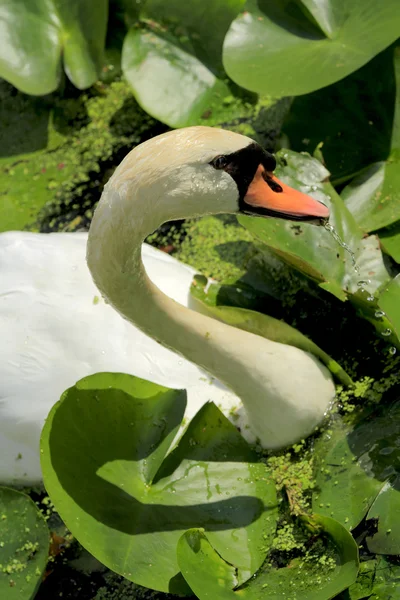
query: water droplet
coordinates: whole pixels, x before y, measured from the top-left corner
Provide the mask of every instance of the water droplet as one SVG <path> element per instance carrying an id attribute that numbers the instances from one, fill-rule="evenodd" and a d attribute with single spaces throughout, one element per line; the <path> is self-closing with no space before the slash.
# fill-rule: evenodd
<path id="1" fill-rule="evenodd" d="M 393 346 L 389 348 L 389 352 L 391 355 L 395 355 L 397 351 L 397 349 Z"/>
<path id="2" fill-rule="evenodd" d="M 312 185 L 311 188 L 312 191 L 317 191 L 318 188 L 317 185 Z"/>
<path id="3" fill-rule="evenodd" d="M 105 355 L 105 350 L 103 350 L 102 349 L 101 354 Z"/>
<path id="4" fill-rule="evenodd" d="M 355 253 L 352 250 L 341 238 L 334 228 L 329 222 L 325 222 L 324 227 L 332 236 L 337 243 L 349 254 L 352 262 L 353 268 L 358 275 L 360 271 L 356 263 Z"/>
<path id="5" fill-rule="evenodd" d="M 75 265 L 73 265 L 72 268 L 73 271 L 76 271 L 77 270 L 77 266 Z"/>
<path id="6" fill-rule="evenodd" d="M 367 297 L 367 301 L 372 302 L 373 302 L 375 298 L 373 298 L 375 297 L 371 295 Z"/>
<path id="7" fill-rule="evenodd" d="M 370 280 L 361 280 L 357 282 L 357 286 L 361 288 L 368 285 L 369 282 L 370 284 Z"/>
<path id="8" fill-rule="evenodd" d="M 182 359 L 181 361 L 180 359 L 178 362 L 178 365 L 182 365 L 183 363 Z"/>
<path id="9" fill-rule="evenodd" d="M 387 329 L 381 332 L 381 334 L 382 336 L 387 337 L 391 335 L 392 334 L 392 330 L 388 328 Z"/>
<path id="10" fill-rule="evenodd" d="M 377 310 L 376 312 L 375 310 L 375 316 L 376 318 L 380 318 L 384 317 L 386 313 L 385 312 L 381 310 Z"/>

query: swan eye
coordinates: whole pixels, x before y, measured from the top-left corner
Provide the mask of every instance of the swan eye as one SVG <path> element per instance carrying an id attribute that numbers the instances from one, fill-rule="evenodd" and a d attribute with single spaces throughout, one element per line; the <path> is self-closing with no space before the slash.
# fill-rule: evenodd
<path id="1" fill-rule="evenodd" d="M 212 160 L 210 164 L 216 169 L 221 170 L 219 169 L 224 169 L 228 164 L 228 162 L 227 157 L 226 157 L 222 155 L 221 156 L 217 156 L 216 158 Z"/>

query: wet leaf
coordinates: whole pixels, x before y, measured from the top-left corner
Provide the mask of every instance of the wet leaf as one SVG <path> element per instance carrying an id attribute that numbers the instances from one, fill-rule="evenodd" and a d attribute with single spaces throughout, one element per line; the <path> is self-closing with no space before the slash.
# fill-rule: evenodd
<path id="1" fill-rule="evenodd" d="M 57 88 L 60 80 L 62 59 L 66 73 L 74 85 L 81 89 L 87 88 L 97 80 L 102 65 L 108 14 L 108 0 L 71 0 L 64 2 L 57 0 L 18 0 L 4 3 L 1 8 L 0 35 L 2 42 L 0 49 L 0 75 L 23 92 L 36 95 L 48 94 Z"/>
<path id="2" fill-rule="evenodd" d="M 316 515 L 305 518 L 307 525 L 313 528 L 317 536 L 324 540 L 325 555 L 309 560 L 294 559 L 286 568 L 274 569 L 266 565 L 261 568 L 257 575 L 236 590 L 231 589 L 236 585 L 234 565 L 228 564 L 219 556 L 203 531 L 193 529 L 185 533 L 178 542 L 177 552 L 179 564 L 183 575 L 199 599 L 217 598 L 223 600 L 232 600 L 236 598 L 246 600 L 258 600 L 266 596 L 271 600 L 280 600 L 295 593 L 297 600 L 324 600 L 332 598 L 352 584 L 356 580 L 358 569 L 358 548 L 351 535 L 336 520 Z M 309 554 L 314 554 L 312 546 Z"/>
<path id="3" fill-rule="evenodd" d="M 358 224 L 363 230 L 368 232 L 380 229 L 394 223 L 399 220 L 400 212 L 400 46 L 394 50 L 394 71 L 397 90 L 390 153 L 386 160 L 374 163 L 363 171 L 343 190 L 342 195 L 347 207 L 352 213 Z"/>
<path id="4" fill-rule="evenodd" d="M 351 212 L 359 225 L 363 230 L 368 232 L 380 229 L 398 221 L 400 213 L 400 149 L 392 152 L 386 161 L 373 164 L 356 177 L 352 181 L 342 192 L 342 197 L 347 207 Z"/>
<path id="5" fill-rule="evenodd" d="M 399 600 L 400 596 L 400 566 L 392 563 L 384 557 L 379 556 L 375 559 L 366 561 L 360 564 L 360 568 L 359 575 L 356 581 L 349 589 L 344 598 L 351 600 L 360 600 L 366 598 L 373 600 L 383 599 L 392 600 Z"/>
<path id="6" fill-rule="evenodd" d="M 386 317 L 389 321 L 391 330 L 395 333 L 398 339 L 400 338 L 400 273 L 386 285 L 382 289 L 379 299 L 379 307 L 386 313 Z"/>
<path id="7" fill-rule="evenodd" d="M 360 563 L 359 571 L 357 579 L 353 585 L 352 584 L 343 596 L 347 600 L 359 600 L 367 598 L 371 595 L 376 572 L 377 560 L 370 560 Z"/>
<path id="8" fill-rule="evenodd" d="M 316 445 L 314 454 L 317 466 L 316 480 L 317 488 L 313 495 L 313 510 L 334 518 L 347 528 L 352 529 L 358 525 L 365 516 L 386 483 L 389 477 L 395 477 L 399 470 L 400 449 L 397 443 L 400 433 L 400 401 L 390 408 L 386 407 L 369 416 L 353 430 L 346 428 L 340 423 L 333 427 L 332 431 L 321 439 Z"/>
<path id="9" fill-rule="evenodd" d="M 308 338 L 296 329 L 284 322 L 262 313 L 239 307 L 218 305 L 217 292 L 222 286 L 218 284 L 212 284 L 206 287 L 208 279 L 200 275 L 195 277 L 191 289 L 191 294 L 216 318 L 228 324 L 271 340 L 300 348 L 317 356 L 342 383 L 347 386 L 352 385 L 352 380 L 340 366 L 340 365 Z"/>
<path id="10" fill-rule="evenodd" d="M 379 237 L 381 245 L 384 251 L 392 257 L 396 262 L 400 264 L 400 222 L 398 222 L 390 227 L 383 229 L 379 230 Z"/>
<path id="11" fill-rule="evenodd" d="M 367 538 L 367 544 L 370 551 L 379 554 L 395 555 L 400 554 L 400 475 L 393 479 L 389 479 L 383 486 L 371 507 L 367 515 L 367 519 L 377 519 L 377 531 Z"/>
<path id="12" fill-rule="evenodd" d="M 6 600 L 33 600 L 41 581 L 47 563 L 49 548 L 50 537 L 48 528 L 43 516 L 29 497 L 22 493 L 12 489 L 0 487 L 0 597 Z"/>
<path id="13" fill-rule="evenodd" d="M 373 589 L 373 595 L 370 600 L 379 600 L 381 599 L 400 600 L 400 566 L 395 562 L 391 562 L 391 557 L 386 557 L 380 556 L 377 560 Z"/>
<path id="14" fill-rule="evenodd" d="M 138 102 L 150 115 L 173 127 L 183 127 L 195 124 L 213 103 L 222 103 L 223 99 L 231 94 L 226 82 L 220 79 L 174 37 L 169 33 L 147 29 L 132 28 L 125 38 L 122 56 L 122 68 Z"/>
<path id="15" fill-rule="evenodd" d="M 282 129 L 288 136 L 292 150 L 313 152 L 319 143 L 323 142 L 323 153 L 325 162 L 331 174 L 331 180 L 335 186 L 339 182 L 344 181 L 372 163 L 388 159 L 390 151 L 396 90 L 393 66 L 393 49 L 391 48 L 377 56 L 366 65 L 341 81 L 312 93 L 295 98 Z"/>
<path id="16" fill-rule="evenodd" d="M 225 39 L 223 59 L 227 73 L 238 84 L 250 90 L 275 96 L 288 96 L 305 94 L 338 81 L 362 66 L 397 39 L 400 25 L 400 7 L 397 0 L 389 0 L 378 4 L 373 0 L 353 0 L 349 5 L 343 0 L 327 0 L 322 1 L 304 0 L 295 3 L 288 0 L 248 0 L 242 13 L 232 23 Z"/>
<path id="17" fill-rule="evenodd" d="M 178 32 L 189 37 L 195 54 L 198 59 L 209 67 L 223 73 L 222 60 L 222 48 L 224 38 L 232 21 L 237 15 L 245 3 L 245 0 L 206 0 L 191 0 L 189 11 L 188 5 L 180 0 L 169 0 L 166 4 L 165 0 L 146 0 L 143 10 L 141 15 L 165 24 L 170 30 L 176 27 Z"/>
<path id="18" fill-rule="evenodd" d="M 42 436 L 42 464 L 45 486 L 57 509 L 71 531 L 84 547 L 105 565 L 135 583 L 162 591 L 187 595 L 190 591 L 179 572 L 176 556 L 176 544 L 183 532 L 192 527 L 203 527 L 224 560 L 237 564 L 239 581 L 245 580 L 258 569 L 264 558 L 263 547 L 274 534 L 277 516 L 275 487 L 270 480 L 265 465 L 256 462 L 257 458 L 235 428 L 212 403 L 206 404 L 193 419 L 175 449 L 167 454 L 181 424 L 186 403 L 186 393 L 181 390 L 172 390 L 127 375 L 104 373 L 84 378 L 65 392 L 48 417 Z"/>

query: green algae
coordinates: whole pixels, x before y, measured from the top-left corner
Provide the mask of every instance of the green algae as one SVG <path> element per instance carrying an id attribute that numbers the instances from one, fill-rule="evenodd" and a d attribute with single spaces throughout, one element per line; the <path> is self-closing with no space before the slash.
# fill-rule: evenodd
<path id="1" fill-rule="evenodd" d="M 46 565 L 49 545 L 49 532 L 44 520 L 31 499 L 23 493 L 1 486 L 0 491 L 0 597 L 9 600 L 15 599 L 22 600 L 28 600 L 33 597 L 39 584 Z"/>
<path id="2" fill-rule="evenodd" d="M 143 136 L 160 132 L 162 128 L 138 107 L 127 84 L 122 81 L 115 81 L 108 85 L 99 82 L 86 93 L 77 95 L 74 91 L 60 95 L 55 94 L 42 100 L 37 99 L 27 107 L 24 96 L 5 83 L 1 83 L 1 93 L 7 100 L 4 118 L 19 112 L 19 125 L 15 122 L 13 128 L 5 131 L 4 148 L 8 148 L 9 138 L 22 138 L 26 135 L 29 139 L 38 137 L 37 128 L 32 126 L 33 117 L 25 121 L 25 116 L 37 115 L 41 125 L 41 138 L 37 144 L 11 144 L 10 155 L 0 158 L 0 230 L 29 228 L 34 229 L 76 229 L 91 218 L 91 208 L 100 195 L 104 179 L 111 174 L 108 170 L 110 161 L 116 164 L 122 159 L 121 151 L 125 154 L 131 147 L 142 141 Z M 13 109 L 10 101 L 15 95 L 19 101 Z"/>
<path id="3" fill-rule="evenodd" d="M 226 281 L 239 278 L 245 274 L 247 262 L 258 252 L 251 235 L 243 228 L 238 225 L 235 217 L 227 216 L 208 216 L 198 219 L 187 221 L 184 226 L 185 236 L 175 256 L 181 261 L 192 266 L 208 277 Z"/>

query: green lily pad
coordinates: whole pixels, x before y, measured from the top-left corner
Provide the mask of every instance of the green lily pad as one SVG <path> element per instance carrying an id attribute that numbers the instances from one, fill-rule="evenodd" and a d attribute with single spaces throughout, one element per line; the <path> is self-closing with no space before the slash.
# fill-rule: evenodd
<path id="1" fill-rule="evenodd" d="M 342 192 L 342 197 L 348 209 L 353 215 L 359 225 L 363 230 L 368 232 L 380 229 L 398 221 L 400 212 L 400 148 L 392 152 L 387 160 L 373 164 L 356 177 L 352 181 Z"/>
<path id="2" fill-rule="evenodd" d="M 385 599 L 396 600 L 400 599 L 400 566 L 392 563 L 383 556 L 379 556 L 375 559 L 367 560 L 360 564 L 360 570 L 356 581 L 348 590 L 344 598 L 351 600 L 360 600 L 364 598 L 371 600 Z"/>
<path id="3" fill-rule="evenodd" d="M 263 561 L 265 540 L 270 540 L 274 534 L 277 519 L 276 492 L 265 465 L 256 462 L 257 458 L 235 428 L 212 403 L 206 404 L 195 417 L 173 451 L 167 454 L 181 424 L 186 404 L 186 393 L 181 390 L 171 390 L 129 375 L 101 373 L 83 379 L 64 393 L 61 400 L 52 410 L 44 426 L 41 443 L 43 476 L 46 488 L 57 509 L 69 528 L 82 545 L 105 565 L 135 583 L 162 591 L 188 595 L 190 591 L 179 572 L 175 550 L 179 538 L 185 530 L 194 527 L 204 527 L 220 555 L 228 561 L 237 564 L 239 581 L 245 580 L 257 570 Z"/>
<path id="4" fill-rule="evenodd" d="M 376 559 L 365 561 L 360 563 L 359 571 L 357 579 L 349 588 L 345 593 L 344 598 L 350 600 L 359 600 L 370 597 L 373 589 L 374 581 L 376 574 L 377 561 Z"/>
<path id="5" fill-rule="evenodd" d="M 400 273 L 386 285 L 382 289 L 379 298 L 379 307 L 385 312 L 385 316 L 390 323 L 390 328 L 396 335 L 398 340 L 400 337 Z"/>
<path id="6" fill-rule="evenodd" d="M 391 562 L 391 557 L 385 557 L 381 556 L 377 558 L 377 563 L 375 573 L 374 584 L 372 588 L 373 594 L 369 600 L 379 600 L 381 599 L 400 600 L 400 566 L 395 562 Z"/>
<path id="7" fill-rule="evenodd" d="M 360 227 L 367 232 L 377 230 L 392 224 L 399 220 L 400 208 L 400 46 L 394 49 L 394 71 L 397 91 L 390 153 L 386 160 L 374 163 L 358 175 L 342 192 L 342 197 Z"/>
<path id="8" fill-rule="evenodd" d="M 382 409 L 376 414 L 370 416 L 352 431 L 340 424 L 333 427 L 332 432 L 316 444 L 314 455 L 318 467 L 316 477 L 317 486 L 313 496 L 313 510 L 317 510 L 322 514 L 333 517 L 348 529 L 352 529 L 358 525 L 365 516 L 384 486 L 389 477 L 394 477 L 398 474 L 400 451 L 397 443 L 400 433 L 400 401 L 389 408 Z M 391 527 L 387 524 L 386 529 Z"/>
<path id="9" fill-rule="evenodd" d="M 174 37 L 169 33 L 162 30 L 158 30 L 132 28 L 125 38 L 122 56 L 122 68 L 138 102 L 150 115 L 173 127 L 183 127 L 195 124 L 213 103 L 222 103 L 231 93 L 226 83 L 220 79 Z"/>
<path id="10" fill-rule="evenodd" d="M 318 282 L 320 286 L 342 300 L 346 300 L 348 295 L 357 293 L 359 280 L 370 280 L 367 291 L 374 292 L 390 277 L 385 267 L 377 239 L 372 237 L 364 239 L 354 219 L 332 186 L 326 180 L 330 174 L 318 160 L 308 155 L 282 150 L 276 154 L 279 164 L 275 173 L 286 183 L 309 194 L 328 205 L 331 211 L 330 223 L 354 253 L 360 272 L 356 273 L 350 254 L 342 248 L 324 228 L 304 223 L 296 223 L 274 219 L 258 219 L 243 216 L 239 217 L 239 222 L 288 263 Z"/>
<path id="11" fill-rule="evenodd" d="M 396 262 L 400 264 L 400 222 L 397 223 L 387 228 L 381 229 L 379 232 L 379 238 L 384 251 L 392 257 Z"/>
<path id="12" fill-rule="evenodd" d="M 232 23 L 225 39 L 223 57 L 225 68 L 229 76 L 238 84 L 252 91 L 270 94 L 277 97 L 305 94 L 338 81 L 362 66 L 397 39 L 400 26 L 400 7 L 397 0 L 388 0 L 378 4 L 373 0 L 353 0 L 349 5 L 342 0 L 326 0 L 322 1 L 304 0 L 295 3 L 288 0 L 248 0 L 243 11 Z"/>
<path id="13" fill-rule="evenodd" d="M 386 160 L 390 152 L 396 90 L 393 65 L 393 47 L 379 54 L 366 65 L 341 81 L 307 95 L 295 97 L 283 127 L 284 133 L 288 135 L 292 150 L 313 152 L 319 143 L 323 142 L 323 153 L 325 162 L 331 174 L 331 180 L 334 185 L 347 180 L 372 163 Z"/>
<path id="14" fill-rule="evenodd" d="M 361 563 L 358 577 L 355 583 L 348 590 L 344 598 L 351 600 L 359 600 L 367 598 L 373 600 L 383 599 L 400 600 L 400 566 L 392 563 L 383 556 L 379 556 L 375 559 L 369 560 Z"/>
<path id="15" fill-rule="evenodd" d="M 33 599 L 40 584 L 48 559 L 50 537 L 48 528 L 43 516 L 29 497 L 22 493 L 12 489 L 0 487 L 0 597 L 6 600 L 28 600 Z"/>
<path id="16" fill-rule="evenodd" d="M 368 512 L 367 519 L 377 519 L 377 531 L 367 538 L 367 544 L 370 551 L 379 554 L 396 555 L 400 554 L 400 521 L 399 517 L 400 511 L 400 475 L 391 480 L 391 478 L 385 483 Z"/>
<path id="17" fill-rule="evenodd" d="M 207 277 L 196 275 L 191 287 L 191 293 L 215 318 L 235 327 L 274 341 L 294 346 L 311 353 L 318 357 L 337 378 L 342 383 L 346 386 L 352 385 L 352 380 L 336 361 L 335 361 L 312 341 L 296 329 L 284 322 L 265 314 L 244 308 L 232 306 L 221 306 L 217 304 L 218 300 L 217 295 L 222 286 L 218 284 L 207 285 Z"/>
<path id="18" fill-rule="evenodd" d="M 1 45 L 0 50 L 0 76 L 25 93 L 37 95 L 47 94 L 57 89 L 60 79 L 62 58 L 66 73 L 74 85 L 81 89 L 87 88 L 97 80 L 102 65 L 108 14 L 108 0 L 71 0 L 66 3 L 59 0 L 16 0 L 4 3 L 1 9 L 0 30 Z"/>
<path id="19" fill-rule="evenodd" d="M 231 589 L 237 586 L 234 565 L 226 563 L 215 550 L 203 530 L 193 529 L 187 532 L 179 540 L 177 548 L 178 561 L 183 575 L 190 586 L 200 600 L 214 598 L 221 600 L 232 600 L 236 598 L 246 600 L 258 600 L 266 596 L 271 600 L 276 600 L 295 595 L 296 600 L 325 600 L 333 597 L 355 582 L 358 570 L 358 548 L 351 535 L 336 520 L 316 515 L 304 519 L 307 523 L 324 542 L 324 551 L 330 556 L 312 561 L 295 559 L 285 568 L 275 569 L 264 565 L 256 575 L 237 590 Z M 309 550 L 310 555 L 314 547 Z"/>
<path id="20" fill-rule="evenodd" d="M 191 0 L 189 11 L 188 5 L 180 0 L 170 0 L 166 2 L 162 0 L 146 0 L 142 12 L 143 16 L 164 24 L 170 28 L 176 27 L 183 37 L 186 33 L 190 39 L 196 57 L 210 68 L 223 73 L 222 60 L 222 50 L 224 38 L 232 21 L 237 15 L 245 4 L 245 0 L 206 0 Z"/>

